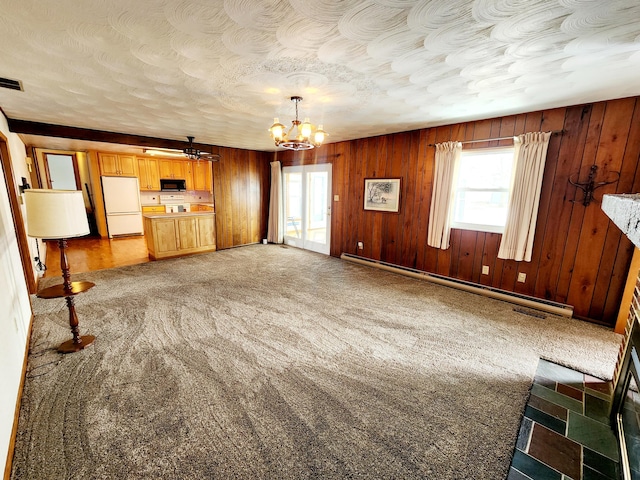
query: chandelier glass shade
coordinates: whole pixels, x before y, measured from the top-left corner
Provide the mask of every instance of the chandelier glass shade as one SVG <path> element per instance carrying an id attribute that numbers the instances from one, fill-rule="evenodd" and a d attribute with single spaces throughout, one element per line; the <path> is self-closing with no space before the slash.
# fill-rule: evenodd
<path id="1" fill-rule="evenodd" d="M 287 132 L 285 125 L 281 124 L 278 118 L 274 118 L 274 123 L 269 129 L 271 136 L 274 140 L 275 145 L 283 148 L 297 151 L 302 150 L 307 150 L 321 146 L 328 134 L 322 129 L 322 125 L 316 127 L 310 123 L 309 119 L 306 117 L 302 123 L 299 119 L 298 112 L 298 104 L 303 98 L 299 96 L 292 96 L 291 99 L 295 104 L 296 115 L 289 130 Z"/>

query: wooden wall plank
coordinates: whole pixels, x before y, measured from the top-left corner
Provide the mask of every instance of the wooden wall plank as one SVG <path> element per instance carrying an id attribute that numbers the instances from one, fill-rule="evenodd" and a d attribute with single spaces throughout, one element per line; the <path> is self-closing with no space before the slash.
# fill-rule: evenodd
<path id="1" fill-rule="evenodd" d="M 485 244 L 483 256 L 483 264 L 489 266 L 489 276 L 481 276 L 481 283 L 487 285 L 500 288 L 505 261 L 497 256 L 502 235 L 489 233 L 485 235 Z M 517 116 L 509 116 L 501 118 L 500 127 L 498 137 L 513 137 L 515 132 Z M 511 140 L 499 141 L 499 146 L 513 146 L 513 141 Z"/>
<path id="2" fill-rule="evenodd" d="M 416 132 L 407 132 L 404 137 L 401 150 L 393 152 L 398 156 L 401 167 L 400 176 L 405 186 L 403 189 L 407 194 L 401 196 L 401 202 L 400 215 L 398 225 L 398 239 L 396 256 L 401 259 L 408 260 L 410 264 L 415 264 L 415 235 L 410 234 L 415 230 L 414 224 L 418 219 L 414 217 L 417 179 L 415 175 L 411 175 L 416 171 L 417 157 L 417 145 L 414 141 Z"/>
<path id="3" fill-rule="evenodd" d="M 216 223 L 217 249 L 223 249 L 250 243 L 256 243 L 266 236 L 266 232 L 270 178 L 269 161 L 273 154 L 248 150 L 220 147 L 221 160 L 213 163 L 214 197 L 216 212 Z"/>
<path id="4" fill-rule="evenodd" d="M 573 107 L 566 109 L 563 127 L 564 133 L 556 137 L 559 144 L 548 210 L 544 236 L 542 240 L 542 251 L 536 281 L 534 295 L 540 298 L 555 300 L 554 292 L 558 283 L 558 279 L 563 259 L 564 248 L 567 241 L 573 204 L 567 198 L 569 188 L 573 191 L 575 187 L 571 186 L 568 181 L 571 175 L 579 170 L 582 150 L 578 145 L 583 146 L 586 135 L 586 128 L 580 128 L 586 114 L 587 121 L 592 109 L 587 110 L 583 107 Z M 549 156 L 548 161 L 553 159 Z"/>
<path id="5" fill-rule="evenodd" d="M 418 226 L 419 230 L 417 234 L 417 245 L 418 251 L 416 257 L 417 258 L 415 268 L 426 271 L 435 271 L 437 255 L 437 250 L 427 245 L 428 231 L 428 225 L 432 194 L 435 147 L 428 146 L 435 143 L 436 129 L 430 129 L 420 131 L 419 158 L 422 164 L 418 171 L 421 182 L 419 189 L 419 208 L 417 212 L 419 219 Z"/>
<path id="6" fill-rule="evenodd" d="M 640 133 L 640 128 L 636 128 L 640 123 L 640 98 L 636 97 L 636 101 L 633 118 L 631 122 L 632 127 L 628 138 L 620 173 L 620 178 L 617 184 L 616 193 L 640 192 L 640 186 Z M 622 236 L 618 253 L 622 258 L 616 260 L 603 311 L 601 316 L 596 318 L 611 318 L 617 315 L 632 255 L 635 247 L 626 237 Z M 615 228 L 609 221 L 609 228 Z"/>
<path id="7" fill-rule="evenodd" d="M 583 230 L 584 225 L 594 225 L 590 218 L 585 218 L 587 211 L 594 213 L 593 209 L 589 210 L 579 202 L 582 197 L 576 187 L 574 192 L 574 207 L 570 223 L 569 237 L 565 251 L 565 258 L 557 291 L 558 300 L 564 303 L 569 301 L 570 290 L 573 286 L 572 302 L 577 298 L 576 287 L 580 281 L 574 267 L 579 264 L 578 252 L 581 236 L 591 234 Z M 594 104 L 588 124 L 587 135 L 582 151 L 578 178 L 583 182 L 589 169 L 595 162 L 596 152 L 599 141 L 606 103 Z M 582 307 L 586 305 L 582 301 L 578 304 Z"/>
<path id="8" fill-rule="evenodd" d="M 568 303 L 577 305 L 574 311 L 577 316 L 588 317 L 594 292 L 597 275 L 602 259 L 613 252 L 603 251 L 608 225 L 608 219 L 596 203 L 592 203 L 589 207 L 585 207 L 585 211 L 577 253 L 579 259 L 573 272 L 573 277 L 567 299 Z M 597 142 L 589 145 L 591 152 L 589 157 L 593 156 L 595 162 L 603 171 L 620 169 L 630 125 L 635 99 L 624 99 L 607 102 Z M 608 185 L 601 188 L 599 194 L 615 192 L 615 185 Z"/>
<path id="9" fill-rule="evenodd" d="M 598 180 L 609 181 L 618 175 L 612 172 L 621 172 L 623 168 L 624 155 L 633 125 L 632 119 L 636 104 L 635 99 L 624 99 L 615 102 L 611 102 L 607 109 L 609 114 L 605 118 L 599 152 L 602 152 L 602 146 L 606 146 L 607 153 L 602 156 L 598 163 L 603 165 Z M 603 251 L 593 288 L 593 295 L 587 316 L 591 318 L 598 318 L 602 317 L 609 288 L 622 279 L 614 274 L 617 254 L 619 251 L 622 233 L 617 227 L 608 221 L 602 230 L 605 236 Z M 632 183 L 627 178 L 621 179 L 615 184 L 606 185 L 598 190 L 596 196 L 599 200 L 604 193 L 616 193 L 620 183 L 630 189 Z M 613 118 L 617 125 L 606 121 Z M 595 200 L 594 205 L 599 208 L 600 202 Z M 599 213 L 604 216 L 603 212 L 598 208 Z M 604 219 L 600 220 L 604 223 Z"/>

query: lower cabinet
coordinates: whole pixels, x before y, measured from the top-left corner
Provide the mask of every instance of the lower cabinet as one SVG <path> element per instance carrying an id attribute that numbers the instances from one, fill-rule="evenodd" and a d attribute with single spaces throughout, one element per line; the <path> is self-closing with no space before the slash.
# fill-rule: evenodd
<path id="1" fill-rule="evenodd" d="M 164 205 L 143 205 L 142 208 L 142 212 L 143 214 L 148 213 L 165 213 L 166 209 Z"/>
<path id="2" fill-rule="evenodd" d="M 158 259 L 216 250 L 215 229 L 215 214 L 205 214 L 191 215 L 183 213 L 174 215 L 144 215 L 144 221 L 145 233 L 150 259 Z"/>

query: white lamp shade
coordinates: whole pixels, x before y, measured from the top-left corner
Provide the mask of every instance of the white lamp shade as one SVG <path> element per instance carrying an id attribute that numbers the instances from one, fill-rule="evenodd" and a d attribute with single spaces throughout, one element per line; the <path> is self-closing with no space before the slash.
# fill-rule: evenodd
<path id="1" fill-rule="evenodd" d="M 27 221 L 27 232 L 30 237 L 53 239 L 58 239 L 82 236 L 90 233 L 82 191 L 43 189 L 29 189 L 24 191 Z"/>

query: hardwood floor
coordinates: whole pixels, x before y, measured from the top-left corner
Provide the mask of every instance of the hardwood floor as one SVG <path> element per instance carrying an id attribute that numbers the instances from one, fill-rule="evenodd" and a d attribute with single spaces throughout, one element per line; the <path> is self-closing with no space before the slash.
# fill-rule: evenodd
<path id="1" fill-rule="evenodd" d="M 67 258 L 69 263 L 71 274 L 79 273 L 147 262 L 149 261 L 145 236 L 136 236 L 113 239 L 89 238 L 77 238 L 67 240 Z M 46 261 L 47 268 L 44 277 L 61 276 L 60 263 L 60 255 L 57 241 L 48 241 Z"/>

